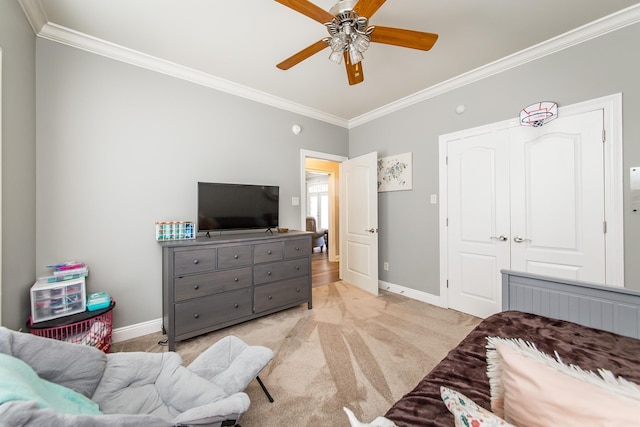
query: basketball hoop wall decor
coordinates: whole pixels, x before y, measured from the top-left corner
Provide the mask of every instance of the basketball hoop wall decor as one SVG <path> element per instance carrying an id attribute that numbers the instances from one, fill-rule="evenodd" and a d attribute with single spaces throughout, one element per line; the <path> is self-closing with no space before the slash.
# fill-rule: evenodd
<path id="1" fill-rule="evenodd" d="M 552 102 L 538 102 L 523 109 L 520 113 L 520 124 L 524 126 L 539 127 L 557 118 L 558 112 L 558 107 L 556 103 Z"/>

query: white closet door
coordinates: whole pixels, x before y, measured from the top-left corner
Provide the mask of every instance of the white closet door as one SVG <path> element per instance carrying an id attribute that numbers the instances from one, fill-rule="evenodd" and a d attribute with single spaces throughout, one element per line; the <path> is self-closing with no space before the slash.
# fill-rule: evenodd
<path id="1" fill-rule="evenodd" d="M 504 130 L 471 136 L 448 143 L 448 181 L 449 185 L 448 198 L 448 260 L 449 306 L 453 309 L 483 317 L 496 312 L 501 306 L 500 270 L 510 266 L 509 215 L 509 180 L 508 133 Z"/>
<path id="2" fill-rule="evenodd" d="M 540 128 L 516 127 L 489 132 L 484 131 L 448 141 L 447 146 L 447 216 L 448 303 L 451 308 L 484 318 L 502 309 L 500 269 L 509 269 L 600 283 L 606 283 L 605 268 L 606 264 L 604 222 L 603 112 L 599 110 L 556 119 Z"/>
<path id="3" fill-rule="evenodd" d="M 518 127 L 509 130 L 511 177 L 511 269 L 565 278 L 605 283 L 604 184 L 603 155 L 603 112 L 599 110 L 557 119 L 540 128 Z"/>

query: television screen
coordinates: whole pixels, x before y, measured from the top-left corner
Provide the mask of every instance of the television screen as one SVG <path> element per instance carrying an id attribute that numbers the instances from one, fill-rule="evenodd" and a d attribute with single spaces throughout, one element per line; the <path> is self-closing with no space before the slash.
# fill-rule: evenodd
<path id="1" fill-rule="evenodd" d="M 235 230 L 239 229 L 274 228 L 278 226 L 279 202 L 279 186 L 198 182 L 198 231 Z"/>

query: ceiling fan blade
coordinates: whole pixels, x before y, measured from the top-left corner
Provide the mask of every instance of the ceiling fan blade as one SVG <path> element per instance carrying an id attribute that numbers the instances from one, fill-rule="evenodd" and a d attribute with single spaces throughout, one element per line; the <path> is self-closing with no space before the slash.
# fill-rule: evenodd
<path id="1" fill-rule="evenodd" d="M 275 1 L 296 11 L 322 24 L 332 21 L 332 19 L 335 17 L 327 11 L 312 3 L 307 0 L 275 0 Z"/>
<path id="2" fill-rule="evenodd" d="M 284 70 L 287 70 L 292 67 L 296 65 L 306 59 L 319 52 L 328 46 L 323 40 L 319 40 L 319 41 L 311 45 L 278 64 L 277 63 L 277 68 Z"/>
<path id="3" fill-rule="evenodd" d="M 364 79 L 362 65 L 362 60 L 356 64 L 351 64 L 349 55 L 345 50 L 344 54 L 344 58 L 348 79 L 350 85 L 354 85 L 363 82 Z"/>
<path id="4" fill-rule="evenodd" d="M 371 41 L 374 42 L 428 51 L 432 48 L 438 38 L 437 34 L 388 27 L 376 26 L 374 31 L 371 34 Z"/>
<path id="5" fill-rule="evenodd" d="M 385 2 L 387 0 L 359 0 L 357 4 L 354 7 L 354 11 L 359 15 L 370 19 L 376 12 Z"/>

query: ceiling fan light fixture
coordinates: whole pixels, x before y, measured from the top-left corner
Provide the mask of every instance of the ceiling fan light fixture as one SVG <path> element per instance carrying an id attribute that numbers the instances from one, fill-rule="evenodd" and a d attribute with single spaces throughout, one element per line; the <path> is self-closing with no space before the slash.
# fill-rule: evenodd
<path id="1" fill-rule="evenodd" d="M 349 62 L 354 65 L 362 61 L 363 57 L 362 53 L 368 49 L 371 40 L 370 35 L 376 27 L 368 25 L 368 18 L 359 16 L 353 9 L 358 0 L 341 0 L 329 11 L 334 15 L 334 19 L 324 24 L 331 37 L 323 39 L 330 47 L 332 51 L 328 59 L 337 64 L 341 64 L 344 51 L 349 54 Z"/>
<path id="2" fill-rule="evenodd" d="M 370 44 L 370 39 L 368 36 L 360 34 L 356 34 L 353 38 L 352 45 L 356 47 L 356 49 L 360 52 L 365 52 L 368 48 Z"/>
<path id="3" fill-rule="evenodd" d="M 357 48 L 354 44 L 350 44 L 349 47 L 349 52 L 350 60 L 351 64 L 356 64 L 360 62 L 364 58 L 362 54 Z"/>
<path id="4" fill-rule="evenodd" d="M 345 46 L 347 42 L 347 38 L 345 34 L 343 33 L 339 33 L 331 37 L 331 38 L 329 42 L 330 49 L 334 52 L 342 52 L 345 48 Z"/>
<path id="5" fill-rule="evenodd" d="M 338 65 L 341 65 L 342 63 L 343 55 L 343 51 L 332 51 L 329 57 L 330 60 L 334 63 Z"/>

